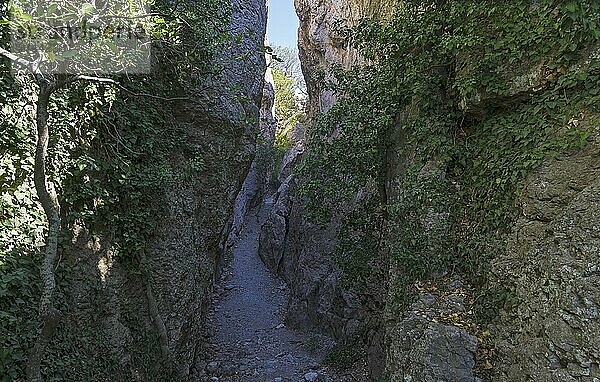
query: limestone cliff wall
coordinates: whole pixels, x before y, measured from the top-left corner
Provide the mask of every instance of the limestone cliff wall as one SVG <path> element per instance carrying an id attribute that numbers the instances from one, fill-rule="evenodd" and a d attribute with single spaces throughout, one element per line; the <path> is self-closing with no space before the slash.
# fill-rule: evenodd
<path id="1" fill-rule="evenodd" d="M 505 249 L 498 253 L 492 267 L 493 284 L 513 290 L 519 303 L 515 311 L 501 312 L 500 322 L 492 326 L 484 349 L 479 351 L 481 332 L 440 318 L 451 316 L 473 320 L 473 291 L 461 277 L 437 277 L 429 285 L 419 285 L 416 300 L 401 312 L 391 312 L 395 293 L 390 286 L 401 276 L 403 265 L 392 261 L 382 264 L 387 274 L 376 286 L 383 289 L 384 299 L 370 306 L 354 292 L 341 287 L 341 272 L 332 257 L 339 243 L 340 225 L 347 206 L 339 206 L 338 214 L 326 228 L 319 227 L 306 220 L 302 199 L 294 193 L 299 180 L 287 176 L 276 195 L 274 212 L 261 233 L 260 253 L 267 265 L 284 278 L 290 287 L 289 321 L 297 326 L 316 327 L 342 341 L 349 339 L 361 328 L 373 345 L 369 350 L 372 380 L 380 381 L 384 372 L 391 381 L 481 381 L 483 377 L 495 381 L 595 381 L 600 379 L 597 335 L 600 331 L 598 324 L 598 253 L 598 137 L 594 135 L 584 150 L 576 150 L 545 161 L 518 186 L 524 191 L 518 201 L 522 214 L 514 224 Z M 295 0 L 300 21 L 299 48 L 309 94 L 309 116 L 326 111 L 335 103 L 334 95 L 324 90 L 313 74 L 337 64 L 347 67 L 361 63 L 359 57 L 336 33 L 339 24 L 351 25 L 361 17 L 385 17 L 393 11 L 394 4 L 379 2 L 341 2 L 322 0 Z M 472 114 L 486 113 L 495 102 L 508 102 L 536 96 L 542 79 L 534 73 L 523 78 L 513 75 L 512 92 L 501 100 L 487 99 L 463 100 L 460 105 Z M 406 159 L 391 150 L 387 165 L 386 202 L 394 203 L 402 193 Z M 430 162 L 418 172 L 423 179 L 446 181 L 445 164 Z M 434 220 L 439 231 L 427 233 L 432 236 L 448 236 L 443 216 L 432 214 L 421 218 L 422 225 L 429 228 Z M 402 133 L 391 131 L 389 137 L 391 146 L 402 148 Z M 527 73 L 538 70 L 533 65 L 520 71 Z"/>
<path id="2" fill-rule="evenodd" d="M 497 321 L 483 334 L 472 321 L 473 304 L 472 291 L 461 279 L 449 279 L 442 274 L 432 278 L 431 283 L 417 286 L 417 299 L 399 316 L 387 312 L 385 329 L 387 361 L 386 370 L 391 381 L 459 380 L 464 381 L 592 381 L 599 378 L 597 342 L 599 293 L 596 287 L 598 279 L 598 198 L 599 162 L 597 116 L 592 111 L 573 116 L 565 130 L 576 125 L 592 131 L 584 148 L 573 148 L 553 158 L 547 158 L 516 187 L 520 190 L 516 201 L 519 211 L 518 218 L 513 222 L 505 245 L 493 255 L 490 288 L 505 288 L 513 294 L 515 307 L 501 310 Z M 494 107 L 502 102 L 513 102 L 539 96 L 545 79 L 541 72 L 542 65 L 527 63 L 518 68 L 522 76 L 506 73 L 512 87 L 503 100 L 481 97 L 461 102 L 465 112 L 479 115 L 499 113 Z M 388 203 L 393 203 L 402 193 L 404 175 L 402 170 L 408 162 L 390 150 L 387 189 Z M 595 47 L 567 71 L 584 72 L 597 55 Z M 440 183 L 447 177 L 443 166 L 426 164 L 418 175 L 425 180 L 433 168 Z M 389 264 L 389 286 L 402 274 L 403 264 L 391 260 Z M 399 148 L 403 148 L 401 134 L 397 131 L 389 135 Z M 461 317 L 460 326 L 443 318 L 448 316 Z M 431 216 L 419 216 L 425 228 Z M 394 301 L 391 287 L 388 302 Z M 443 231 L 434 234 L 440 237 L 447 236 Z"/>
<path id="3" fill-rule="evenodd" d="M 502 313 L 500 322 L 494 326 L 493 332 L 499 357 L 493 381 L 592 381 L 600 379 L 600 288 L 600 172 L 600 137 L 596 134 L 584 150 L 571 152 L 546 161 L 526 179 L 522 196 L 519 201 L 523 213 L 512 229 L 506 250 L 495 259 L 493 272 L 497 281 L 515 291 L 519 306 L 514 311 Z"/>
<path id="4" fill-rule="evenodd" d="M 300 27 L 298 33 L 298 45 L 300 58 L 306 81 L 309 98 L 308 110 L 309 114 L 320 112 L 328 110 L 335 101 L 334 95 L 322 88 L 323 83 L 314 77 L 320 71 L 324 71 L 325 75 L 332 65 L 341 65 L 346 68 L 356 64 L 361 60 L 358 55 L 340 35 L 341 28 L 350 27 L 360 20 L 366 18 L 383 18 L 391 14 L 397 1 L 368 0 L 335 1 L 331 0 L 295 0 L 295 5 L 300 22 Z"/>
<path id="5" fill-rule="evenodd" d="M 170 182 L 165 188 L 153 190 L 153 207 L 159 219 L 153 221 L 154 231 L 141 258 L 140 273 L 134 273 L 117 259 L 109 242 L 100 237 L 91 238 L 83 228 L 75 234 L 73 279 L 65 293 L 69 296 L 69 310 L 57 338 L 76 337 L 80 351 L 79 370 L 61 370 L 60 365 L 55 366 L 65 380 L 94 380 L 131 381 L 186 380 L 195 373 L 194 366 L 203 351 L 203 317 L 231 221 L 234 201 L 254 157 L 256 136 L 260 115 L 259 111 L 263 93 L 265 62 L 263 51 L 267 14 L 265 0 L 232 0 L 231 31 L 233 35 L 231 48 L 220 53 L 219 58 L 222 71 L 208 85 L 203 80 L 201 88 L 186 87 L 183 95 L 193 101 L 172 103 L 172 130 L 179 133 L 178 143 L 168 159 L 174 168 L 191 160 L 189 147 L 202 152 L 203 168 L 186 182 Z M 165 375 L 165 371 L 174 365 L 174 373 Z M 97 365 L 105 365 L 101 373 Z"/>

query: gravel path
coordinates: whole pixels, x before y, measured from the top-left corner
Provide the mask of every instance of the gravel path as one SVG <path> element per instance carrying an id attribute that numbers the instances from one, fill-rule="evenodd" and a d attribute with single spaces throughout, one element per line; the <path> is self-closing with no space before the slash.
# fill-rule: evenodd
<path id="1" fill-rule="evenodd" d="M 260 223 L 256 211 L 250 211 L 247 215 L 238 240 L 234 247 L 232 261 L 215 290 L 215 302 L 213 310 L 207 318 L 212 353 L 212 359 L 206 366 L 208 377 L 215 381 L 225 382 L 230 381 L 267 382 L 280 381 L 305 381 L 305 375 L 311 376 L 310 371 L 318 371 L 320 375 L 319 380 L 325 380 L 325 370 L 320 370 L 317 352 L 309 352 L 310 340 L 304 335 L 288 329 L 283 322 L 284 309 L 288 297 L 285 284 L 271 275 L 261 261 L 257 253 Z M 322 337 L 312 337 L 312 343 L 324 341 Z"/>
<path id="2" fill-rule="evenodd" d="M 197 366 L 197 382 L 302 382 L 310 381 L 325 382 L 367 382 L 367 377 L 357 377 L 355 373 L 336 375 L 319 364 L 333 344 L 332 340 L 325 336 L 291 330 L 285 326 L 284 319 L 288 296 L 285 283 L 270 273 L 257 255 L 260 227 L 269 213 L 271 200 L 266 200 L 264 204 L 246 212 L 246 206 L 250 205 L 252 197 L 258 193 L 257 169 L 253 166 L 237 199 L 232 232 L 237 233 L 233 248 L 231 261 L 223 271 L 220 281 L 216 283 L 212 303 L 212 309 L 207 315 L 206 339 L 208 343 L 208 351 Z"/>

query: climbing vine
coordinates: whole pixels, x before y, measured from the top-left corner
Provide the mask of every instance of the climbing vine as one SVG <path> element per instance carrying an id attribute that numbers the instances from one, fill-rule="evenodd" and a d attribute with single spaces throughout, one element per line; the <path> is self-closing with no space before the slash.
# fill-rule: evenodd
<path id="1" fill-rule="evenodd" d="M 524 178 L 546 158 L 582 148 L 598 126 L 600 19 L 600 4 L 590 0 L 570 1 L 544 0 L 533 3 L 529 1 L 404 1 L 388 22 L 367 20 L 343 33 L 367 64 L 344 71 L 335 68 L 329 88 L 337 93 L 338 101 L 330 111 L 317 118 L 310 132 L 307 156 L 300 173 L 303 177 L 301 190 L 313 219 L 327 225 L 341 211 L 348 217 L 342 225 L 338 261 L 350 281 L 363 280 L 373 271 L 369 265 L 375 257 L 386 256 L 398 265 L 400 274 L 396 288 L 396 313 L 400 314 L 411 300 L 412 284 L 436 274 L 458 272 L 477 288 L 478 317 L 486 323 L 496 318 L 498 310 L 515 303 L 510 292 L 488 284 L 489 263 L 505 246 L 506 237 L 518 212 L 516 203 Z M 364 194 L 373 195 L 378 207 L 364 209 Z M 343 237 L 356 237 L 356 225 L 362 226 L 362 235 L 373 240 L 347 240 Z M 378 210 L 382 223 L 361 224 L 372 220 Z M 377 235 L 383 225 L 386 235 Z"/>

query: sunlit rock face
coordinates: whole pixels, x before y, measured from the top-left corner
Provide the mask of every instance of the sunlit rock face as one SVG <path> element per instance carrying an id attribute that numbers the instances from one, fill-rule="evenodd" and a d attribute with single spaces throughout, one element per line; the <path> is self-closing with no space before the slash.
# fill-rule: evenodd
<path id="1" fill-rule="evenodd" d="M 357 54 L 339 34 L 340 28 L 354 25 L 358 21 L 364 18 L 385 18 L 391 13 L 397 1 L 373 0 L 354 0 L 344 1 L 322 0 L 295 0 L 295 4 L 300 23 L 298 38 L 298 46 L 309 97 L 308 111 L 311 116 L 318 112 L 326 111 L 334 104 L 335 98 L 331 92 L 322 89 L 323 81 L 317 81 L 315 75 L 320 71 L 326 71 L 333 65 L 341 65 L 346 68 L 361 62 Z"/>
<path id="2" fill-rule="evenodd" d="M 195 372 L 195 359 L 203 356 L 203 318 L 230 224 L 235 199 L 254 157 L 256 136 L 259 125 L 266 64 L 263 51 L 267 16 L 265 0 L 233 0 L 230 29 L 234 37 L 230 49 L 220 52 L 220 75 L 200 88 L 189 86 L 182 90 L 184 96 L 194 101 L 168 103 L 173 113 L 173 131 L 184 134 L 168 159 L 173 168 L 193 160 L 191 152 L 202 152 L 203 168 L 184 182 L 172 182 L 163 188 L 154 190 L 152 207 L 160 218 L 153 222 L 154 234 L 147 243 L 138 272 L 131 272 L 131 268 L 114 258 L 111 245 L 106 238 L 91 238 L 85 233 L 76 236 L 74 280 L 68 292 L 69 306 L 59 338 L 65 333 L 77 331 L 82 370 L 100 364 L 108 366 L 101 372 L 110 375 L 109 380 L 126 381 L 188 380 Z M 173 365 L 176 370 L 165 380 L 162 373 Z M 78 374 L 68 376 L 74 380 L 91 380 Z M 165 347 L 171 359 L 165 356 Z"/>

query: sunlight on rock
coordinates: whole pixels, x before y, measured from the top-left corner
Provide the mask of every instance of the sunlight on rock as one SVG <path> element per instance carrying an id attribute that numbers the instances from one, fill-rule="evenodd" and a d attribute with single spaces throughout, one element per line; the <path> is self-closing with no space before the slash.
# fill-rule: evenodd
<path id="1" fill-rule="evenodd" d="M 100 273 L 100 277 L 103 284 L 105 284 L 106 280 L 109 275 L 111 268 L 112 270 L 113 263 L 112 259 L 110 255 L 110 250 L 105 257 L 101 257 L 99 261 L 98 262 L 98 269 Z"/>

